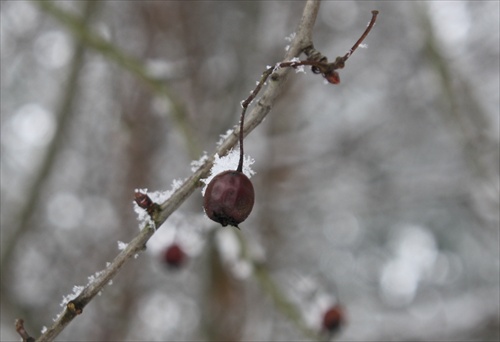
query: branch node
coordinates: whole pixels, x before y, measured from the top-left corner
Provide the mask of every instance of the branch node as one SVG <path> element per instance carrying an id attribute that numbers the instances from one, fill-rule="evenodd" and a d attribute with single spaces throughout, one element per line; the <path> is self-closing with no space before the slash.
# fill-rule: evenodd
<path id="1" fill-rule="evenodd" d="M 70 301 L 67 305 L 67 309 L 72 313 L 76 315 L 78 315 L 82 314 L 83 310 L 83 306 L 80 304 L 74 301 Z"/>

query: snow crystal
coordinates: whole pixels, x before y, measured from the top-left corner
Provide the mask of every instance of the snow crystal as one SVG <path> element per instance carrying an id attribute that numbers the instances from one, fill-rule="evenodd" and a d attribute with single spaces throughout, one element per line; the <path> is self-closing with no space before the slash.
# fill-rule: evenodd
<path id="1" fill-rule="evenodd" d="M 172 194 L 182 183 L 182 181 L 178 180 L 174 180 L 172 184 L 172 190 L 160 191 L 148 192 L 147 194 L 154 203 L 158 203 L 159 204 L 163 203 L 167 200 L 169 199 Z"/>
<path id="2" fill-rule="evenodd" d="M 60 304 L 61 307 L 63 307 L 67 305 L 70 301 L 74 299 L 83 291 L 84 287 L 85 286 L 80 286 L 76 285 L 74 286 L 73 287 L 73 293 L 63 296 L 63 298 Z"/>
<path id="3" fill-rule="evenodd" d="M 358 47 L 363 48 L 368 48 L 368 44 L 362 43 L 358 45 L 360 46 Z"/>
<path id="4" fill-rule="evenodd" d="M 196 172 L 208 159 L 208 156 L 206 151 L 204 151 L 201 157 L 197 160 L 195 160 L 191 161 L 190 166 L 191 164 L 191 170 L 192 172 Z M 223 142 L 222 138 L 222 134 L 221 137 L 221 139 Z M 232 133 L 232 130 L 231 131 Z"/>
<path id="5" fill-rule="evenodd" d="M 306 73 L 303 65 L 299 66 L 295 68 L 296 73 Z"/>
<path id="6" fill-rule="evenodd" d="M 281 69 L 280 62 L 276 63 L 272 72 L 273 73 L 274 73 L 280 69 Z"/>
<path id="7" fill-rule="evenodd" d="M 149 224 L 152 225 L 154 224 L 146 210 L 142 209 L 134 200 L 133 204 L 134 210 L 137 215 L 137 220 L 140 222 L 139 227 L 141 230 Z"/>
<path id="8" fill-rule="evenodd" d="M 43 334 L 48 330 L 46 326 L 43 326 L 41 330 L 42 335 Z"/>
<path id="9" fill-rule="evenodd" d="M 298 57 L 294 57 L 289 61 L 292 62 L 300 62 L 300 59 Z"/>
<path id="10" fill-rule="evenodd" d="M 232 134 L 234 130 L 232 129 L 228 129 L 225 134 L 221 134 L 220 137 L 219 141 L 217 143 L 217 147 L 220 147 L 225 140 Z"/>
<path id="11" fill-rule="evenodd" d="M 119 251 L 120 250 L 124 250 L 128 245 L 128 243 L 125 243 L 121 241 L 117 241 Z"/>
<path id="12" fill-rule="evenodd" d="M 215 156 L 214 162 L 210 172 L 210 174 L 207 178 L 202 180 L 205 184 L 202 190 L 202 194 L 204 195 L 207 185 L 209 184 L 213 177 L 222 172 L 228 170 L 236 170 L 238 165 L 239 159 L 239 149 L 232 149 L 226 156 L 220 157 L 217 153 Z M 244 155 L 243 168 L 243 172 L 247 177 L 251 178 L 255 173 L 250 166 L 256 161 L 248 155 Z"/>
<path id="13" fill-rule="evenodd" d="M 95 282 L 97 278 L 103 274 L 104 272 L 104 270 L 100 270 L 102 271 L 98 271 L 93 274 L 95 275 L 88 276 L 88 285 L 89 285 Z"/>
<path id="14" fill-rule="evenodd" d="M 288 51 L 290 49 L 290 45 L 286 45 L 285 47 L 285 51 Z"/>
<path id="15" fill-rule="evenodd" d="M 296 33 L 294 32 L 289 35 L 290 36 L 285 37 L 285 40 L 289 42 L 291 42 L 295 39 L 296 35 Z"/>

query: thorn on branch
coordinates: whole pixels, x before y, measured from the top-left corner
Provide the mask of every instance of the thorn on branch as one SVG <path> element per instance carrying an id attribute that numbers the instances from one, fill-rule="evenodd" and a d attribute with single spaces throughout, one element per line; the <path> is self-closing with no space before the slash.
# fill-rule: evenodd
<path id="1" fill-rule="evenodd" d="M 24 342 L 35 342 L 35 339 L 29 335 L 24 327 L 24 320 L 22 319 L 16 319 L 15 324 L 15 328 L 17 332 L 21 337 L 23 341 Z"/>

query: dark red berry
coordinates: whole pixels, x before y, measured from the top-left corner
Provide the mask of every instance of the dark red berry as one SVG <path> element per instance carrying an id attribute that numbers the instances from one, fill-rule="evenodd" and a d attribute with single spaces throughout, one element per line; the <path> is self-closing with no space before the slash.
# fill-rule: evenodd
<path id="1" fill-rule="evenodd" d="M 252 184 L 248 177 L 239 171 L 231 170 L 222 172 L 214 177 L 208 185 L 204 197 L 204 208 L 208 217 L 214 221 L 219 223 L 223 226 L 231 225 L 236 227 L 248 217 L 252 210 L 254 203 L 254 189 Z"/>
<path id="2" fill-rule="evenodd" d="M 164 251 L 163 258 L 164 261 L 169 267 L 174 268 L 179 268 L 183 265 L 184 261 L 185 263 L 186 255 L 183 250 L 177 243 L 173 243 Z"/>
<path id="3" fill-rule="evenodd" d="M 344 309 L 339 305 L 334 305 L 325 312 L 323 316 L 323 323 L 322 321 L 323 328 L 331 333 L 337 332 L 341 328 L 345 321 L 345 317 Z"/>

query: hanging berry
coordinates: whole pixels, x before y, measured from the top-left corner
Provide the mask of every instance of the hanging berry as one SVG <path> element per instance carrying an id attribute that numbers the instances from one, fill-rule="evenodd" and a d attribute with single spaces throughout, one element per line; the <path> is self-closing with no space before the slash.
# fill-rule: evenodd
<path id="1" fill-rule="evenodd" d="M 248 217 L 253 208 L 255 195 L 253 186 L 249 178 L 242 172 L 243 168 L 244 153 L 243 146 L 244 132 L 243 132 L 246 107 L 244 105 L 241 115 L 240 122 L 239 143 L 240 151 L 239 162 L 236 170 L 230 170 L 222 172 L 215 176 L 209 183 L 204 195 L 204 210 L 208 217 L 214 221 L 219 223 L 223 226 L 231 225 L 236 227 Z"/>

